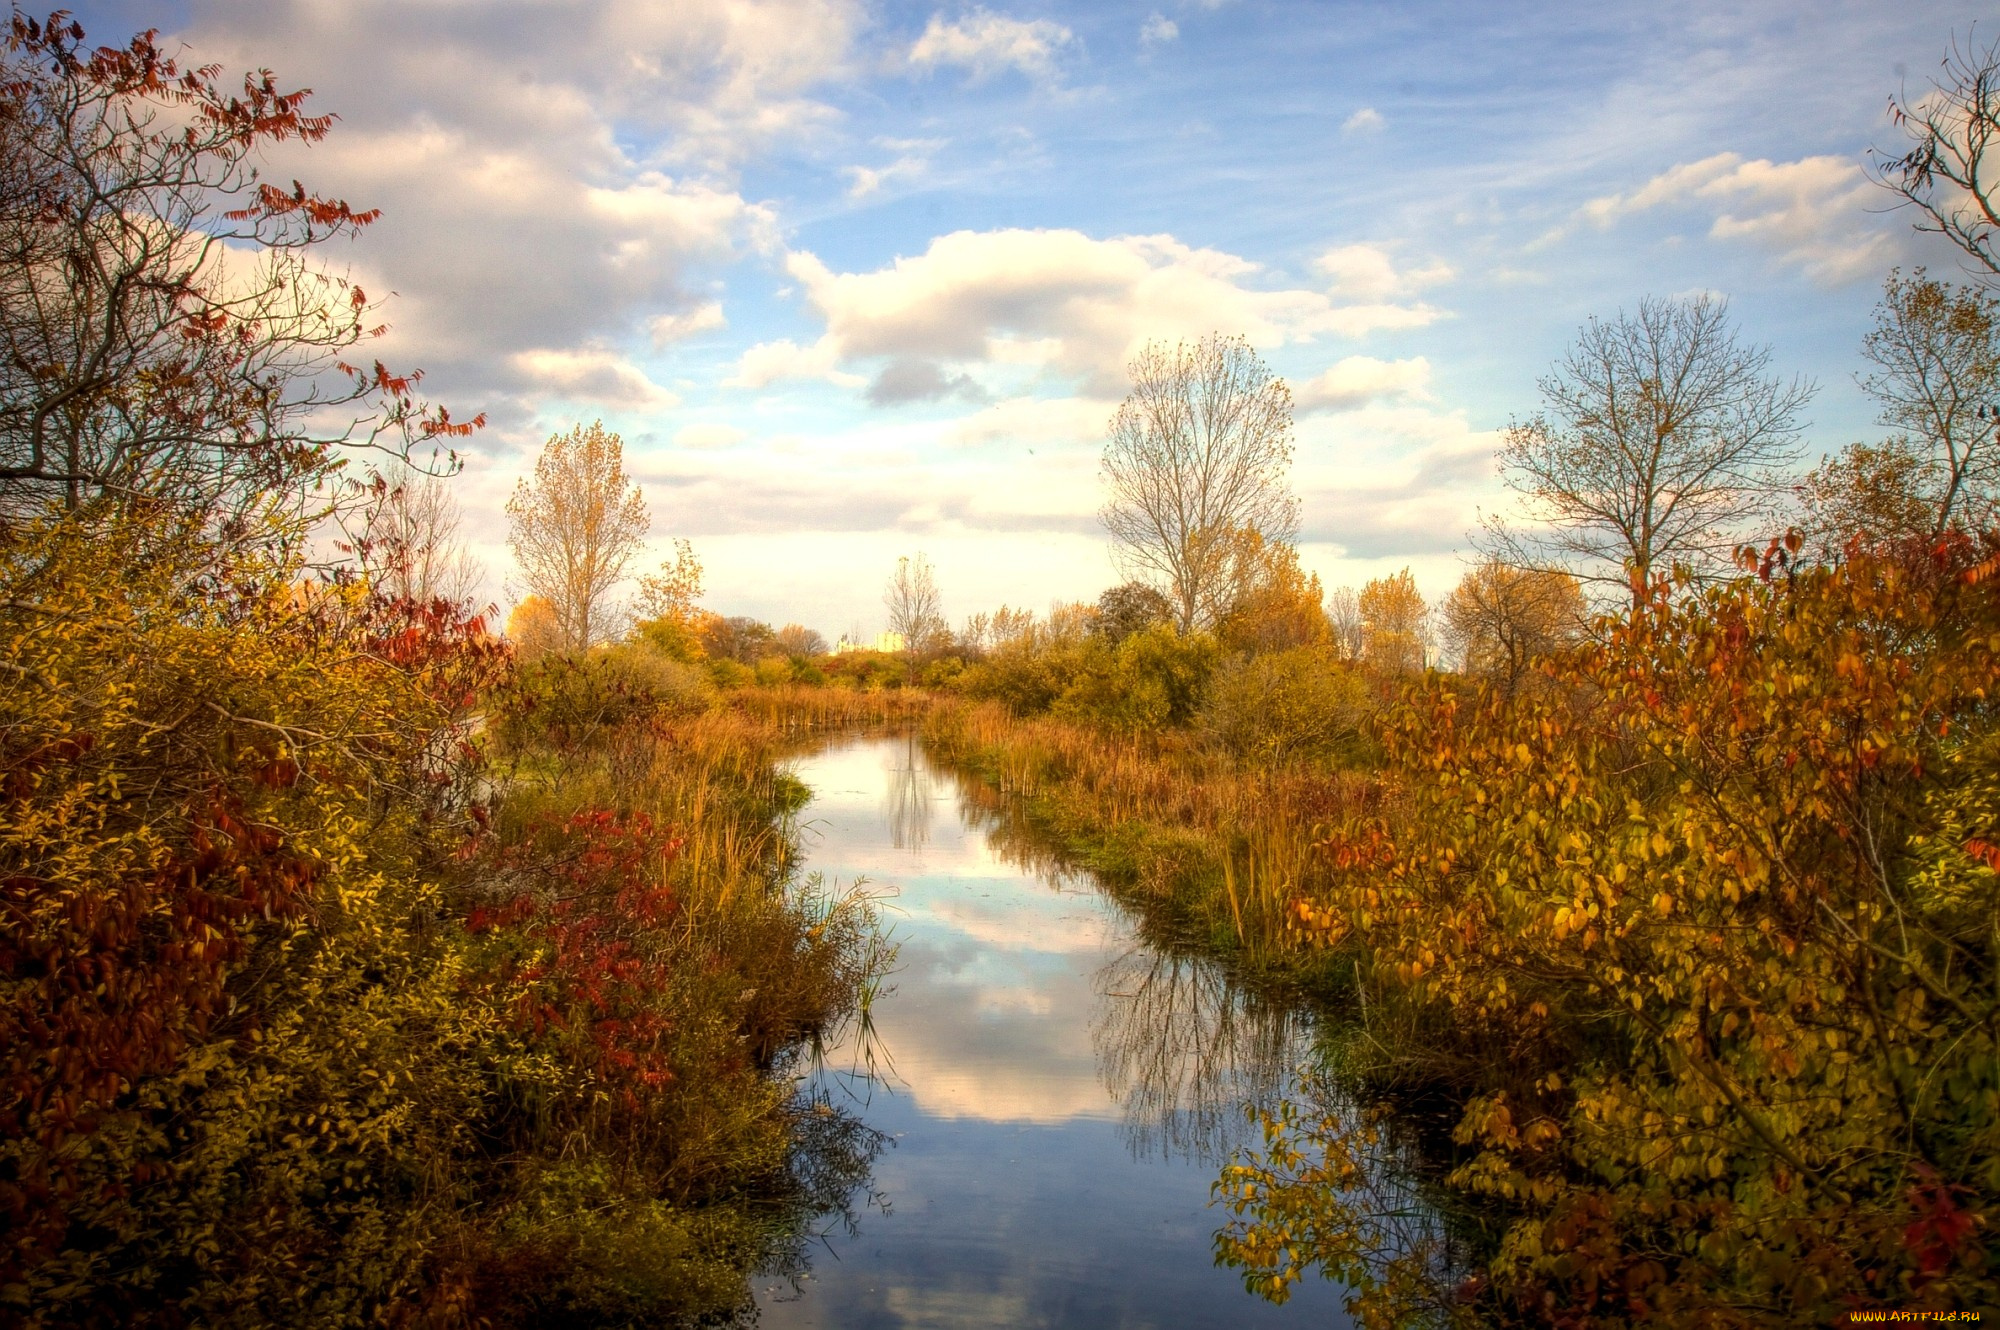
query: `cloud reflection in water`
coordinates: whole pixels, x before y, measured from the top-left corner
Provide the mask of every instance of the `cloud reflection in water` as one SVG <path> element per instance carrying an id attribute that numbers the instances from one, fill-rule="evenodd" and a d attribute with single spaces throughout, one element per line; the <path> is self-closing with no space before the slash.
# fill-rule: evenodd
<path id="1" fill-rule="evenodd" d="M 1306 1035 L 1299 1017 L 1240 994 L 1214 964 L 1150 948 L 1132 921 L 1087 881 L 1062 869 L 986 790 L 931 767 L 913 740 L 857 741 L 801 761 L 798 774 L 816 793 L 806 813 L 808 868 L 844 882 L 863 876 L 891 895 L 899 968 L 873 1012 L 875 1032 L 897 1073 L 863 1111 L 870 1124 L 900 1138 L 878 1161 L 874 1182 L 892 1207 L 818 1262 L 797 1301 L 763 1300 L 766 1330 L 802 1327 L 1167 1327 L 1210 1325 L 1346 1324 L 1335 1287 L 1313 1283 L 1282 1310 L 1248 1297 L 1230 1272 L 1212 1268 L 1210 1239 L 1221 1218 L 1207 1206 L 1214 1159 L 1244 1127 L 1241 1104 L 1276 1094 Z M 850 1065 L 853 1050 L 835 1049 L 827 1065 Z"/>

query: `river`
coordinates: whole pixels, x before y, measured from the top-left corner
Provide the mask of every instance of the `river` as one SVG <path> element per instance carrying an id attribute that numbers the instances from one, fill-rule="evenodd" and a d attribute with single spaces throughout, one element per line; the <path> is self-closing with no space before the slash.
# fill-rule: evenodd
<path id="1" fill-rule="evenodd" d="M 1034 1327 L 1346 1326 L 1340 1288 L 1310 1276 L 1282 1308 L 1246 1294 L 1235 1272 L 1213 1265 L 1212 1236 L 1224 1215 L 1207 1204 L 1218 1166 L 1246 1129 L 1241 1106 L 1283 1094 L 1311 1039 L 1305 1013 L 1239 988 L 1214 961 L 1147 945 L 1134 918 L 1092 883 L 1024 849 L 974 785 L 930 763 L 913 737 L 845 739 L 794 764 L 813 796 L 802 817 L 807 870 L 844 884 L 863 878 L 886 895 L 882 912 L 900 949 L 890 991 L 873 1004 L 872 1031 L 826 1051 L 817 1087 L 888 1138 L 856 1226 L 818 1243 L 802 1280 L 759 1279 L 756 1289 L 763 1327 L 964 1329 Z"/>

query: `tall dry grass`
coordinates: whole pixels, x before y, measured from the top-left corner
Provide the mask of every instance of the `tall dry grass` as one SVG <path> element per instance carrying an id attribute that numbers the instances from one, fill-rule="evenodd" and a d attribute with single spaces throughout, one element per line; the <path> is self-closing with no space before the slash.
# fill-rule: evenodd
<path id="1" fill-rule="evenodd" d="M 692 925 L 733 931 L 781 928 L 796 851 L 792 818 L 809 794 L 783 767 L 807 727 L 778 711 L 734 708 L 627 723 L 594 737 L 593 743 L 566 752 L 541 747 L 512 756 L 503 815 L 523 823 L 585 807 L 643 814 L 671 832 L 680 845 L 665 872 Z M 815 894 L 808 923 L 825 926 L 828 917 L 865 910 L 865 903 Z M 817 713 L 802 707 L 800 716 L 837 714 L 830 706 Z"/>
<path id="2" fill-rule="evenodd" d="M 1001 798 L 1023 801 L 1033 821 L 1114 886 L 1171 905 L 1189 921 L 1259 964 L 1289 963 L 1294 954 L 1290 903 L 1325 874 L 1324 858 L 1314 846 L 1338 820 L 1379 800 L 1378 782 L 1367 773 L 1302 763 L 1276 767 L 1244 767 L 1181 730 L 1121 737 L 1089 725 L 1047 718 L 1018 718 L 1000 704 L 947 701 L 933 706 L 925 722 L 925 737 L 938 756 L 988 777 Z"/>
<path id="3" fill-rule="evenodd" d="M 796 745 L 778 722 L 724 709 L 687 716 L 655 716 L 623 723 L 570 750 L 538 747 L 507 755 L 499 831 L 503 838 L 521 838 L 584 809 L 643 816 L 660 829 L 659 881 L 671 889 L 676 911 L 647 946 L 668 949 L 688 982 L 674 1036 L 687 1046 L 692 1066 L 673 1091 L 688 1104 L 672 1125 L 685 1140 L 677 1185 L 725 1189 L 774 1159 L 750 1162 L 741 1141 L 780 1149 L 789 1079 L 775 1075 L 749 1092 L 729 1075 L 706 1076 L 702 1069 L 714 1060 L 740 1062 L 744 1051 L 760 1069 L 780 1068 L 858 1018 L 891 957 L 882 944 L 870 895 L 797 877 L 793 817 L 809 794 L 783 767 Z"/>
<path id="4" fill-rule="evenodd" d="M 728 707 L 737 714 L 769 723 L 788 739 L 808 738 L 844 729 L 920 724 L 941 701 L 940 695 L 918 688 L 869 689 L 789 683 L 771 686 L 744 687 L 728 694 Z"/>

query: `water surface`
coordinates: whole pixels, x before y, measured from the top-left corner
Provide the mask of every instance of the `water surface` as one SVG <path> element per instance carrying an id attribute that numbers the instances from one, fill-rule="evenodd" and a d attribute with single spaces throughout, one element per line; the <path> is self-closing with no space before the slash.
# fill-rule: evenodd
<path id="1" fill-rule="evenodd" d="M 1207 1205 L 1219 1164 L 1245 1131 L 1242 1105 L 1276 1098 L 1307 1044 L 1303 1015 L 1241 990 L 1212 962 L 1147 946 L 1132 918 L 1085 878 L 1033 863 L 973 788 L 928 763 L 912 737 L 850 740 L 795 764 L 815 796 L 805 812 L 807 868 L 844 883 L 863 877 L 890 896 L 884 912 L 901 947 L 891 993 L 875 1003 L 873 1045 L 830 1049 L 818 1080 L 893 1143 L 875 1162 L 875 1205 L 862 1207 L 857 1232 L 830 1234 L 803 1282 L 759 1281 L 761 1324 L 774 1328 L 1347 1326 L 1338 1288 L 1310 1277 L 1282 1309 L 1245 1294 L 1237 1274 L 1212 1264 L 1212 1236 L 1225 1214 Z M 878 1076 L 858 1075 L 872 1050 Z"/>

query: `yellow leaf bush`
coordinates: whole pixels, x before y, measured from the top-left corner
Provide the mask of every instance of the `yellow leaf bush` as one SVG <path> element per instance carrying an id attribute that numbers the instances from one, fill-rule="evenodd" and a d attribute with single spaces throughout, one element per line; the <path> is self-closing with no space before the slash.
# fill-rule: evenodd
<path id="1" fill-rule="evenodd" d="M 864 1132 L 827 1138 L 841 1159 L 801 1160 L 782 1062 L 806 1035 L 839 1020 L 880 965 L 864 902 L 782 886 L 774 735 L 750 722 L 704 717 L 673 731 L 658 711 L 606 728 L 613 764 L 550 753 L 501 778 L 479 755 L 482 724 L 515 699 L 506 649 L 446 606 L 382 600 L 357 582 L 307 580 L 294 560 L 139 521 L 62 520 L 0 541 L 0 1214 L 0 1309 L 26 1326 L 146 1325 L 607 1324 L 739 1308 L 750 1269 L 790 1249 L 803 1210 L 845 1200 L 799 1179 L 814 1172 L 852 1178 L 874 1145 Z M 568 779 L 541 786 L 531 768 L 556 762 Z"/>
<path id="2" fill-rule="evenodd" d="M 1500 1236 L 1466 1293 L 1485 1315 L 1579 1324 L 1783 1325 L 1825 1323 L 1855 1307 L 1979 1308 L 2000 1294 L 1989 1235 L 2000 1179 L 2000 993 L 1995 986 L 2000 755 L 1991 711 L 2000 628 L 1992 561 L 1958 540 L 1914 556 L 1856 555 L 1834 566 L 1793 569 L 1777 548 L 1742 578 L 1696 591 L 1665 586 L 1599 642 L 1550 663 L 1548 686 L 1509 702 L 1434 677 L 1384 720 L 1390 801 L 1381 816 L 1350 820 L 1324 847 L 1336 873 L 1295 905 L 1300 934 L 1361 957 L 1399 1072 L 1448 1087 L 1465 1103 L 1449 1187 L 1499 1226 Z M 1219 1253 L 1268 1285 L 1301 1260 L 1352 1275 L 1370 1250 L 1407 1271 L 1408 1257 L 1350 1238 L 1367 1215 L 1324 1183 L 1324 1165 L 1353 1151 L 1341 1119 L 1278 1124 L 1284 1147 L 1238 1160 L 1222 1187 L 1239 1218 L 1219 1237 Z M 1374 1320 L 1387 1325 L 1415 1312 L 1374 1300 Z"/>

